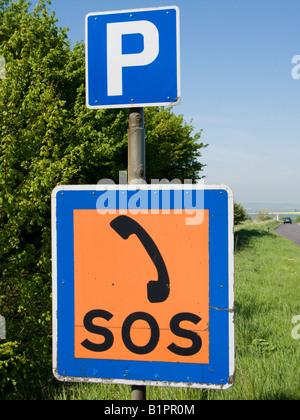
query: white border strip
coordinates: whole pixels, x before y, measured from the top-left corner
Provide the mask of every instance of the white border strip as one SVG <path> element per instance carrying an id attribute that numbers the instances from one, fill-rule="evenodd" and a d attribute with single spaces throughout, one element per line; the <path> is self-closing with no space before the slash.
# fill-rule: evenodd
<path id="1" fill-rule="evenodd" d="M 173 183 L 165 184 L 150 184 L 143 183 L 139 184 L 107 184 L 85 185 L 59 185 L 53 189 L 51 197 L 55 199 L 58 192 L 69 191 L 99 191 L 122 190 L 127 189 L 128 191 L 141 190 L 149 190 L 153 191 L 162 190 L 178 190 L 182 189 L 187 190 L 225 190 L 228 194 L 228 198 L 232 203 L 228 210 L 230 210 L 230 214 L 233 214 L 233 193 L 230 187 L 224 184 L 206 184 L 202 183 L 196 184 L 171 184 Z"/>
<path id="2" fill-rule="evenodd" d="M 232 383 L 227 384 L 223 389 L 228 389 L 233 385 L 235 376 L 235 335 L 234 312 L 234 198 L 233 191 L 227 186 L 226 190 L 228 194 L 228 241 L 229 239 L 228 248 L 228 287 L 228 291 L 229 319 L 229 375 Z"/>
<path id="3" fill-rule="evenodd" d="M 56 187 L 52 192 L 51 197 L 51 225 L 52 233 L 51 231 L 52 247 L 52 363 L 54 376 L 56 376 L 57 368 L 57 339 L 58 335 L 57 324 L 57 223 L 56 206 L 57 202 L 56 197 L 60 187 Z"/>

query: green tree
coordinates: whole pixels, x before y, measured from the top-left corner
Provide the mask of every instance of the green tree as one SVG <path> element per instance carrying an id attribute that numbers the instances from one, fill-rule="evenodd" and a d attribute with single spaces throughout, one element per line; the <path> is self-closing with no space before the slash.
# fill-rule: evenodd
<path id="1" fill-rule="evenodd" d="M 245 209 L 242 205 L 235 202 L 234 203 L 234 224 L 236 225 L 248 219 L 248 215 Z"/>
<path id="2" fill-rule="evenodd" d="M 39 0 L 32 11 L 29 2 L 22 0 L 14 1 L 0 0 L 0 54 L 6 59 L 6 79 L 0 80 L 0 314 L 7 319 L 7 340 L 0 343 L 0 389 L 9 384 L 19 385 L 25 377 L 30 378 L 33 372 L 42 379 L 43 372 L 51 376 L 51 235 L 50 212 L 51 189 L 60 184 L 93 184 L 104 178 L 111 178 L 118 182 L 118 173 L 127 168 L 127 112 L 123 110 L 106 110 L 92 111 L 85 107 L 85 71 L 84 44 L 78 42 L 72 51 L 67 36 L 67 30 L 58 28 L 54 14 L 50 14 L 46 5 L 49 1 Z M 193 127 L 185 122 L 182 116 L 176 116 L 170 109 L 153 108 L 145 110 L 145 123 L 147 135 L 147 178 L 170 179 L 177 178 L 198 180 L 203 166 L 199 160 L 204 144 L 199 142 L 200 133 L 193 135 Z"/>
<path id="3" fill-rule="evenodd" d="M 266 221 L 271 219 L 267 210 L 263 210 L 259 212 L 258 212 L 257 216 L 257 220 L 260 221 Z"/>
<path id="4" fill-rule="evenodd" d="M 147 169 L 147 180 L 165 178 L 170 181 L 177 178 L 182 182 L 186 179 L 190 179 L 194 182 L 201 177 L 200 173 L 203 169 L 204 165 L 198 160 L 201 156 L 200 149 L 207 146 L 198 142 L 201 136 L 201 132 L 196 133 L 194 137 L 192 135 L 193 127 L 185 122 L 183 116 L 175 116 L 173 112 L 169 109 L 147 108 L 145 112 L 146 124 L 146 133 L 147 139 L 146 143 Z"/>

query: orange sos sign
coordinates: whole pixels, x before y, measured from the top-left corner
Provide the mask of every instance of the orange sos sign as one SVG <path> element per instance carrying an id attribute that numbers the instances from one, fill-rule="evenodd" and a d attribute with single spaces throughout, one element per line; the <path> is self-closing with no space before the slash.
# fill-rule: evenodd
<path id="1" fill-rule="evenodd" d="M 170 210 L 167 215 L 160 211 L 148 214 L 133 214 L 123 211 L 118 214 L 101 214 L 95 209 L 74 209 L 74 315 L 75 325 L 74 338 L 75 358 L 86 359 L 94 359 L 208 364 L 210 359 L 209 350 L 209 210 L 203 210 L 201 223 L 193 225 L 186 225 L 186 214 Z"/>

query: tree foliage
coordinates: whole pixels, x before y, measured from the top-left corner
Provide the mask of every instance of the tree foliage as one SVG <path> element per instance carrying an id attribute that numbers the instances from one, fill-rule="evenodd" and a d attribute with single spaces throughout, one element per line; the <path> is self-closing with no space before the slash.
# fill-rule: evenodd
<path id="1" fill-rule="evenodd" d="M 263 211 L 259 211 L 257 215 L 257 220 L 260 221 L 266 221 L 271 219 L 271 217 L 269 215 L 268 210 L 261 210 Z"/>
<path id="2" fill-rule="evenodd" d="M 242 205 L 235 202 L 234 203 L 234 224 L 237 225 L 242 222 L 248 219 L 248 215 L 245 209 Z"/>
<path id="3" fill-rule="evenodd" d="M 6 59 L 6 79 L 0 81 L 0 293 L 0 314 L 7 319 L 7 340 L 0 343 L 0 388 L 8 384 L 19 384 L 20 379 L 35 373 L 40 375 L 46 368 L 48 376 L 51 376 L 51 246 L 50 201 L 52 188 L 60 184 L 93 184 L 104 178 L 111 178 L 118 182 L 118 172 L 127 168 L 127 113 L 123 110 L 106 110 L 92 111 L 85 107 L 85 72 L 84 45 L 79 43 L 72 49 L 67 37 L 67 30 L 58 28 L 55 16 L 49 12 L 46 5 L 49 1 L 39 0 L 34 8 L 30 10 L 30 3 L 24 0 L 13 1 L 0 0 L 0 53 Z M 170 109 L 151 108 L 145 110 L 145 122 L 147 134 L 147 178 L 163 178 L 198 179 L 203 166 L 199 161 L 201 148 L 206 146 L 199 142 L 200 134 L 192 135 L 193 127 L 185 123 L 182 116 L 175 116 Z"/>

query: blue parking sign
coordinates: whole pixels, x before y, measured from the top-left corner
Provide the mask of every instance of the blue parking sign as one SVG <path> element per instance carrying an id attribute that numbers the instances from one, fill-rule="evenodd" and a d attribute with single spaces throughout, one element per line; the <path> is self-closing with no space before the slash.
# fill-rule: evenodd
<path id="1" fill-rule="evenodd" d="M 86 99 L 87 107 L 92 109 L 176 105 L 180 103 L 181 96 L 180 79 L 180 54 L 179 11 L 178 7 L 165 7 L 161 8 L 141 9 L 88 14 L 86 18 Z"/>

